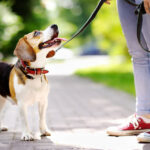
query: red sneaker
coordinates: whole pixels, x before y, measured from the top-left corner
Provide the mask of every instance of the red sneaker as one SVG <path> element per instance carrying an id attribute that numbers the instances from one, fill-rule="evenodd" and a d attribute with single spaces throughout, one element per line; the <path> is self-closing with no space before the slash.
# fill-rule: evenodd
<path id="1" fill-rule="evenodd" d="M 138 142 L 150 143 L 150 132 L 146 132 L 139 134 L 137 137 Z"/>
<path id="2" fill-rule="evenodd" d="M 126 122 L 119 126 L 115 127 L 111 127 L 107 129 L 107 134 L 113 136 L 121 136 L 134 135 L 141 134 L 139 133 L 150 131 L 150 123 L 146 123 L 143 119 L 142 117 L 136 115 L 132 115 L 132 116 L 128 118 Z"/>

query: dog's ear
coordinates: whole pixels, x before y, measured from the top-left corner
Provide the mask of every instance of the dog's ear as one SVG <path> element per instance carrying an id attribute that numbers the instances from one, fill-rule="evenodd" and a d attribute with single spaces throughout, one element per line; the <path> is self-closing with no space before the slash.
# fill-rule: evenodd
<path id="1" fill-rule="evenodd" d="M 55 55 L 55 51 L 53 50 L 49 52 L 46 57 L 47 58 L 53 57 Z"/>
<path id="2" fill-rule="evenodd" d="M 25 37 L 23 38 L 21 38 L 17 44 L 17 45 L 14 51 L 14 55 L 15 55 L 20 59 L 24 61 L 28 61 L 27 62 L 31 61 L 32 62 L 36 60 L 36 55 L 33 49 L 28 42 L 27 42 Z"/>

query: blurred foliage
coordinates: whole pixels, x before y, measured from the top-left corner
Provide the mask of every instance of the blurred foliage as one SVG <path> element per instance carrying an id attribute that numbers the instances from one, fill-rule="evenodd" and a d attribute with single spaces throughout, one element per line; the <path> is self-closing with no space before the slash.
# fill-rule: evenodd
<path id="1" fill-rule="evenodd" d="M 40 0 L 12 0 L 1 0 L 0 3 L 0 34 L 1 32 L 0 41 L 0 52 L 2 52 L 4 56 L 8 56 L 13 54 L 13 51 L 19 38 L 32 31 L 32 30 L 39 29 L 43 28 L 49 25 L 49 20 L 47 20 L 47 13 L 44 7 L 41 5 Z"/>
<path id="2" fill-rule="evenodd" d="M 104 7 L 98 15 L 94 22 L 93 22 L 92 26 L 92 30 L 95 37 L 97 37 L 98 45 L 104 49 L 108 50 L 110 55 L 123 55 L 127 56 L 127 58 L 129 57 L 128 52 L 126 45 L 126 42 L 123 34 L 122 31 L 121 27 L 117 10 L 116 5 L 116 1 L 113 1 L 111 5 L 111 6 Z"/>
<path id="3" fill-rule="evenodd" d="M 35 29 L 43 29 L 47 26 L 54 23 L 58 24 L 61 32 L 61 36 L 68 38 L 77 31 L 77 30 L 88 18 L 98 2 L 98 0 L 39 0 L 0 0 L 0 51 L 6 56 L 13 54 L 13 51 L 17 42 L 19 38 Z M 76 48 L 92 41 L 96 41 L 99 48 L 107 50 L 111 55 L 118 55 L 122 54 L 128 57 L 127 50 L 125 40 L 122 34 L 117 12 L 116 7 L 116 2 L 113 0 L 111 6 L 105 5 L 99 13 L 97 17 L 93 22 L 86 30 L 82 35 L 75 39 L 67 45 L 67 47 Z"/>
<path id="4" fill-rule="evenodd" d="M 5 54 L 5 53 L 9 53 L 9 51 L 6 52 L 5 49 L 8 45 L 11 45 L 10 40 L 11 42 L 12 37 L 23 28 L 23 25 L 21 21 L 21 17 L 20 17 L 17 15 L 11 12 L 11 10 L 7 4 L 3 2 L 1 2 L 0 5 L 0 51 Z"/>

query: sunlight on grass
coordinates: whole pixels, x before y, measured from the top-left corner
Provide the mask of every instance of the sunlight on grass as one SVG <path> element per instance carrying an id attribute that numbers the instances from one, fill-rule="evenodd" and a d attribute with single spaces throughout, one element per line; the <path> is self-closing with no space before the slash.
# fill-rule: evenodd
<path id="1" fill-rule="evenodd" d="M 79 70 L 76 73 L 76 75 L 80 75 L 78 76 L 89 78 L 98 83 L 102 83 L 108 86 L 124 91 L 132 95 L 135 95 L 134 80 L 133 76 L 132 65 L 130 63 L 122 64 L 115 64 L 111 63 L 108 65 L 100 66 L 96 66 L 96 67 Z"/>

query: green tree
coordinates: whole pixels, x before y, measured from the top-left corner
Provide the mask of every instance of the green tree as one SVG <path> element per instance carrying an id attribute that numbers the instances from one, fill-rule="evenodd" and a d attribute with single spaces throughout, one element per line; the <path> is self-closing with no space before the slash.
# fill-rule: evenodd
<path id="1" fill-rule="evenodd" d="M 23 26 L 21 19 L 21 17 L 20 17 L 14 13 L 13 14 L 8 4 L 3 2 L 0 2 L 0 52 L 2 52 L 5 56 L 5 54 L 11 52 L 9 51 L 5 52 L 5 47 L 6 47 L 10 44 L 11 46 L 10 41 L 15 34 L 21 30 L 22 30 Z"/>

